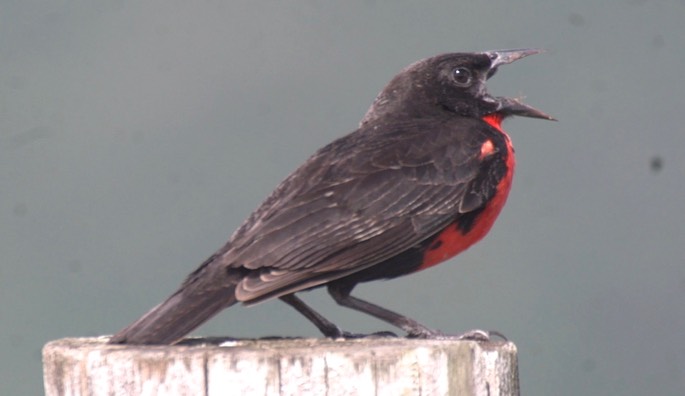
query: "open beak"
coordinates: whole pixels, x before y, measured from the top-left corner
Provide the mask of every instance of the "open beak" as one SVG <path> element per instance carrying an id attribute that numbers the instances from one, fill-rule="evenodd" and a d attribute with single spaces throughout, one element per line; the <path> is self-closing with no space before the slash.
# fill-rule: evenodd
<path id="1" fill-rule="evenodd" d="M 531 106 L 525 104 L 514 98 L 499 97 L 495 98 L 499 105 L 496 112 L 506 115 L 513 115 L 557 121 L 555 118 Z"/>
<path id="2" fill-rule="evenodd" d="M 537 109 L 523 103 L 518 99 L 502 97 L 496 97 L 498 105 L 496 112 L 505 115 L 515 115 L 556 121 L 556 119 Z M 514 49 L 510 50 L 501 50 L 484 52 L 491 60 L 490 72 L 487 77 L 490 78 L 497 70 L 498 66 L 511 63 L 528 56 L 544 52 L 544 50 L 538 49 Z"/>

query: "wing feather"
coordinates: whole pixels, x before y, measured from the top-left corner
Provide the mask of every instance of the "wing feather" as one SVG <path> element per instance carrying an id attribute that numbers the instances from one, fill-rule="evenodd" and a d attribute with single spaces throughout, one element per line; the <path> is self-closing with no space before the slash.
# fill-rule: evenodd
<path id="1" fill-rule="evenodd" d="M 475 132 L 483 127 L 475 120 L 466 120 L 472 124 L 460 129 L 444 125 L 401 125 L 383 139 L 369 139 L 374 131 L 361 129 L 320 150 L 281 184 L 234 235 L 222 253 L 222 261 L 229 268 L 250 270 L 235 291 L 238 300 L 250 303 L 315 286 L 374 265 L 418 244 L 454 221 L 474 179 L 482 172 L 483 158 L 479 157 L 481 142 L 473 138 Z M 423 131 L 440 129 L 428 139 Z"/>

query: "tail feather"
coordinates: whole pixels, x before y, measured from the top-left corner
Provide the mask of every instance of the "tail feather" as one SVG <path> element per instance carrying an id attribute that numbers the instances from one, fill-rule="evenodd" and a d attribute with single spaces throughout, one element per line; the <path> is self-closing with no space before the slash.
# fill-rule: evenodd
<path id="1" fill-rule="evenodd" d="M 109 344 L 171 344 L 177 341 L 223 309 L 233 305 L 237 302 L 235 295 L 236 281 L 219 276 L 224 279 L 219 279 L 205 264 L 200 269 L 191 275 L 181 288 L 166 300 L 152 309 L 140 318 L 111 337 Z"/>

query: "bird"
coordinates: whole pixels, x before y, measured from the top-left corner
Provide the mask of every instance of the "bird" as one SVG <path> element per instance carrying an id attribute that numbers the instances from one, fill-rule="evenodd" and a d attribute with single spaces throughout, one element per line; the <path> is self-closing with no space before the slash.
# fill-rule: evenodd
<path id="1" fill-rule="evenodd" d="M 511 140 L 501 125 L 504 119 L 514 116 L 556 120 L 517 98 L 491 96 L 486 89 L 486 82 L 501 66 L 543 51 L 538 49 L 511 49 L 479 52 L 446 53 L 420 60 L 402 69 L 377 96 L 355 130 L 321 148 L 281 182 L 220 248 L 187 277 L 171 296 L 110 338 L 110 344 L 165 345 L 178 343 L 182 338 L 222 310 L 239 303 L 248 306 L 272 299 L 279 299 L 307 318 L 325 337 L 340 338 L 364 336 L 343 330 L 300 299 L 297 293 L 325 286 L 336 303 L 376 318 L 404 331 L 409 338 L 439 338 L 448 334 L 428 327 L 410 318 L 350 294 L 358 283 L 399 277 L 429 268 L 458 254 L 483 238 L 489 231 L 507 200 L 515 167 L 515 156 Z"/>

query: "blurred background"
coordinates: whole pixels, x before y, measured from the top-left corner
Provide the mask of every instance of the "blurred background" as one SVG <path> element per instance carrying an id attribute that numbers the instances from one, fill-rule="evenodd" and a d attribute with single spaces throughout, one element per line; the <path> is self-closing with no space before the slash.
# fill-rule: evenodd
<path id="1" fill-rule="evenodd" d="M 684 0 L 626 0 L 559 2 L 356 1 L 336 2 L 162 2 L 105 1 L 3 2 L 0 20 L 0 393 L 6 396 L 42 393 L 41 346 L 55 338 L 112 334 L 169 295 L 192 270 L 223 243 L 278 182 L 320 146 L 354 129 L 377 93 L 394 74 L 412 61 L 440 53 L 526 47 L 544 48 L 549 51 L 502 68 L 488 86 L 493 95 L 526 96 L 526 102 L 559 118 L 558 123 L 518 118 L 505 123 L 517 149 L 517 172 L 509 201 L 491 234 L 481 243 L 448 263 L 410 277 L 359 286 L 356 294 L 450 333 L 476 328 L 495 329 L 507 335 L 519 348 L 522 391 L 525 395 L 644 394 L 685 395 L 685 211 L 685 139 L 681 112 L 685 111 Z M 248 309 L 234 307 L 198 330 L 196 334 L 250 337 L 269 335 L 320 336 L 312 325 L 277 300 Z M 376 331 L 390 328 L 366 316 L 335 306 L 324 291 L 313 291 L 302 297 L 349 331 Z"/>

